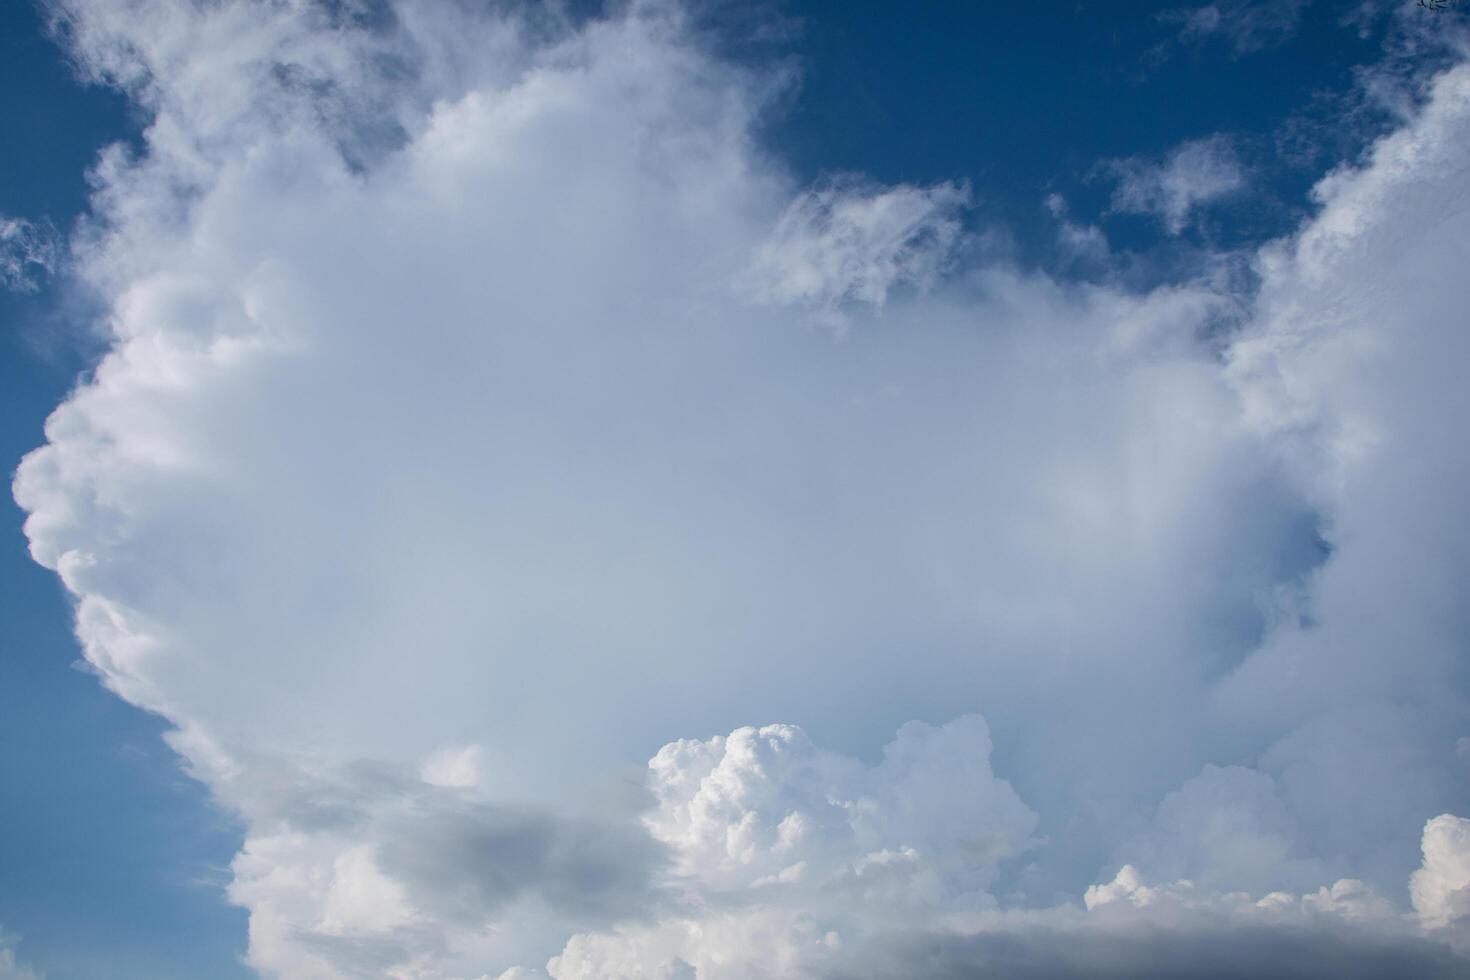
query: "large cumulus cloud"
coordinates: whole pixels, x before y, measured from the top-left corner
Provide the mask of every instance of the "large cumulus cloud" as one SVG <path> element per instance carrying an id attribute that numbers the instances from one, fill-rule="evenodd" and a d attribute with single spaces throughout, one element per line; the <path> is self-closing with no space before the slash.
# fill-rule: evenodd
<path id="1" fill-rule="evenodd" d="M 1470 808 L 1455 740 L 1465 734 L 1462 477 L 1458 256 L 1467 242 L 1456 165 L 1470 140 L 1466 70 L 1442 75 L 1417 118 L 1319 188 L 1321 215 L 1255 258 L 1259 295 L 1230 295 L 1210 279 L 1139 291 L 1053 280 L 968 251 L 964 185 L 878 187 L 848 176 L 801 189 L 753 136 L 783 73 L 714 57 L 681 8 L 642 2 L 583 23 L 547 10 L 477 10 L 413 0 L 392 4 L 75 2 L 54 9 L 81 66 L 128 91 L 152 118 L 139 151 L 114 147 L 97 166 L 94 217 L 73 242 L 80 279 L 106 302 L 109 352 L 56 412 L 15 479 L 33 552 L 77 597 L 77 628 L 89 663 L 122 698 L 167 717 L 184 763 L 248 827 L 229 894 L 251 911 L 251 963 L 268 976 L 464 978 L 542 966 L 563 977 L 880 975 L 905 955 L 995 964 L 995 944 L 1059 930 L 1148 945 L 1133 916 L 1189 908 L 1170 942 L 1261 928 L 1309 948 L 1366 908 L 1393 949 L 1453 956 L 1399 920 L 1414 867 L 1418 907 L 1437 930 L 1456 865 L 1424 822 Z M 1145 903 L 1139 888 L 1180 896 L 1184 879 L 1209 899 Z M 1132 897 L 1079 905 L 1089 884 Z"/>

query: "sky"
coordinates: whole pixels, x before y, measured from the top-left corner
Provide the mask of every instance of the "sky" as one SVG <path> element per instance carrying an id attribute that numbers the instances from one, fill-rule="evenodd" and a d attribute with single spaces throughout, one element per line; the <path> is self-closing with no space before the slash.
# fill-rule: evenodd
<path id="1" fill-rule="evenodd" d="M 657 980 L 1464 975 L 1470 955 L 1470 625 L 1462 592 L 1470 557 L 1463 258 L 1470 243 L 1470 20 L 1411 2 L 1009 5 L 641 0 L 614 4 L 348 0 L 43 0 L 0 12 L 0 435 L 12 478 L 0 577 L 0 980 L 201 977 L 430 980 Z"/>

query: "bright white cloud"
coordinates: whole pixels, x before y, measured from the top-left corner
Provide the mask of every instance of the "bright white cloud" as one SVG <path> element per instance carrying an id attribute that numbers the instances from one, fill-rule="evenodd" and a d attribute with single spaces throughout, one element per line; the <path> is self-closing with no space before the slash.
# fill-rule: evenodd
<path id="1" fill-rule="evenodd" d="M 547 967 L 557 980 L 688 975 L 715 980 L 752 976 L 814 976 L 839 962 L 860 962 L 862 947 L 883 935 L 926 927 L 944 915 L 996 906 L 987 890 L 998 864 L 1031 848 L 1036 818 L 1005 782 L 995 778 L 988 765 L 989 737 L 983 721 L 971 715 L 941 727 L 906 724 L 874 767 L 816 749 L 801 729 L 779 725 L 742 730 L 706 741 L 682 741 L 665 746 L 648 765 L 657 804 L 645 819 L 653 836 L 667 847 L 673 860 L 670 888 L 679 900 L 655 925 L 627 925 L 612 933 L 578 935 Z"/>
<path id="2" fill-rule="evenodd" d="M 829 877 L 886 854 L 918 849 L 925 856 L 966 851 L 980 869 L 1028 849 L 1036 818 L 1008 786 L 989 771 L 990 740 L 984 721 L 972 715 L 937 729 L 917 723 L 906 724 L 884 751 L 883 763 L 869 770 L 851 760 L 817 751 L 801 729 L 780 725 L 743 730 L 707 741 L 682 741 L 665 746 L 650 763 L 652 789 L 659 804 L 647 819 L 653 836 L 672 851 L 678 873 L 743 886 L 789 878 Z"/>
<path id="3" fill-rule="evenodd" d="M 65 5 L 79 59 L 154 113 L 140 156 L 112 150 L 99 165 L 95 218 L 76 241 L 79 275 L 108 301 L 111 351 L 54 415 L 14 483 L 34 555 L 73 591 L 85 656 L 113 691 L 169 719 L 186 765 L 247 827 L 229 895 L 250 911 L 250 962 L 266 976 L 448 979 L 549 965 L 555 977 L 899 975 L 916 947 L 960 971 L 1000 936 L 1060 930 L 1146 943 L 1168 903 L 1137 898 L 1194 888 L 1177 935 L 1257 928 L 1288 905 L 1303 936 L 1353 914 L 1381 921 L 1385 944 L 1426 943 L 1392 925 L 1429 816 L 1470 810 L 1455 745 L 1470 727 L 1455 664 L 1467 636 L 1459 595 L 1469 544 L 1457 492 L 1468 465 L 1458 262 L 1470 233 L 1455 167 L 1470 140 L 1467 70 L 1445 74 L 1415 120 L 1319 188 L 1320 216 L 1257 259 L 1262 287 L 1237 335 L 1204 339 L 1243 300 L 1203 281 L 1138 294 L 965 261 L 961 187 L 796 186 L 751 136 L 772 82 L 702 50 L 674 7 L 646 2 L 588 26 L 405 0 L 385 23 L 309 3 L 78 2 Z M 1204 150 L 1155 172 L 1137 206 L 1178 224 L 1240 174 Z"/>
<path id="4" fill-rule="evenodd" d="M 1414 909 L 1425 926 L 1432 929 L 1454 925 L 1463 931 L 1470 916 L 1470 820 L 1443 813 L 1425 824 L 1422 840 L 1423 864 L 1411 877 L 1410 890 Z"/>

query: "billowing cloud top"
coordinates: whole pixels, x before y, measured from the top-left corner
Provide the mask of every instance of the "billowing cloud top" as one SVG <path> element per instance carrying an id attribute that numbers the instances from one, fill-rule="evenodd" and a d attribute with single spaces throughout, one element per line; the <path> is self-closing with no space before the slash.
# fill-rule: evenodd
<path id="1" fill-rule="evenodd" d="M 1058 281 L 966 250 L 964 185 L 880 187 L 850 176 L 802 189 L 752 136 L 779 78 L 711 55 L 679 7 L 644 1 L 592 22 L 408 0 L 373 15 L 341 4 L 68 0 L 54 9 L 82 66 L 127 91 L 151 116 L 141 151 L 103 155 L 92 219 L 72 244 L 81 280 L 107 302 L 110 351 L 56 412 L 14 481 L 33 554 L 77 597 L 77 629 L 89 663 L 118 695 L 167 719 L 186 765 L 247 827 L 229 895 L 250 911 L 249 963 L 267 977 L 789 978 L 1008 975 L 1139 976 L 1206 952 L 1224 973 L 1259 974 L 1262 951 L 1339 976 L 1379 967 L 1450 976 L 1470 938 L 1466 685 L 1467 469 L 1463 260 L 1470 238 L 1462 162 L 1470 151 L 1470 67 L 1443 72 L 1413 119 L 1317 186 L 1317 216 L 1251 258 L 1259 287 L 1241 296 L 1206 278 L 1142 291 Z M 1195 204 L 1246 179 L 1217 144 L 1197 144 L 1134 176 L 1126 205 L 1182 226 Z"/>

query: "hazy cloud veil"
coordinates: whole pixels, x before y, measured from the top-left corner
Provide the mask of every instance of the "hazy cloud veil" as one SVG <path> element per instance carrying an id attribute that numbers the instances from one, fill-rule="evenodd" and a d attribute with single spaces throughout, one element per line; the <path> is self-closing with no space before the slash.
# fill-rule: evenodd
<path id="1" fill-rule="evenodd" d="M 249 962 L 266 977 L 667 978 L 1151 975 L 1259 973 L 1265 955 L 1303 975 L 1453 975 L 1470 938 L 1470 721 L 1467 704 L 1470 442 L 1463 258 L 1470 246 L 1470 67 L 1440 74 L 1414 118 L 1318 185 L 1316 216 L 1249 259 L 1259 284 L 1244 296 L 1210 278 L 1143 291 L 1047 278 L 967 248 L 963 184 L 885 187 L 847 176 L 800 188 L 753 135 L 780 75 L 720 59 L 676 3 L 635 2 L 601 20 L 423 0 L 370 8 L 299 1 L 58 0 L 53 12 L 81 67 L 126 90 L 151 118 L 142 149 L 111 148 L 97 167 L 94 217 L 71 242 L 76 275 L 106 300 L 110 351 L 58 410 L 14 480 L 33 554 L 72 591 L 86 659 L 119 696 L 167 718 L 185 764 L 248 829 L 228 894 L 250 912 Z M 1177 232 L 1195 204 L 1247 178 L 1204 150 L 1179 153 L 1119 208 L 1155 211 Z M 1208 187 L 1168 175 L 1211 162 Z"/>

